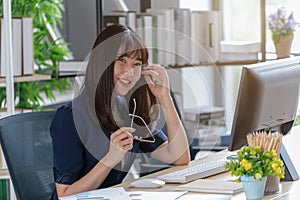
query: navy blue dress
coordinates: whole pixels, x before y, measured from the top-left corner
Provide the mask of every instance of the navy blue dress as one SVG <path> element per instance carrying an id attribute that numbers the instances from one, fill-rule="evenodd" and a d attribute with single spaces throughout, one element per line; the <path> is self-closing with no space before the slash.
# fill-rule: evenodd
<path id="1" fill-rule="evenodd" d="M 53 145 L 53 153 L 54 167 L 53 169 L 55 182 L 57 183 L 70 185 L 80 179 L 90 171 L 106 154 L 109 148 L 109 144 L 110 132 L 103 132 L 101 128 L 93 123 L 93 120 L 89 116 L 84 101 L 83 96 L 81 95 L 69 103 L 59 108 L 56 113 L 50 129 Z M 167 140 L 166 136 L 162 131 L 158 131 L 155 135 L 156 142 L 154 143 L 141 142 L 134 140 L 132 150 L 125 155 L 125 159 L 112 169 L 99 188 L 103 188 L 112 186 L 121 183 L 131 166 L 136 156 L 139 151 L 147 153 L 154 151 L 159 146 Z M 58 199 L 57 194 L 55 189 L 52 196 L 52 199 Z M 124 107 L 123 101 L 119 101 L 118 109 Z"/>

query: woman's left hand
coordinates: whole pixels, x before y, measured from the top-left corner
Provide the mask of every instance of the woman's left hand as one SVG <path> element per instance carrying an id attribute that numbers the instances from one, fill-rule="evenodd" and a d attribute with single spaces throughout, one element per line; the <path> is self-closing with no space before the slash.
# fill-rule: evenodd
<path id="1" fill-rule="evenodd" d="M 169 86 L 169 78 L 167 72 L 165 68 L 159 65 L 149 65 L 144 67 L 142 73 L 152 93 L 160 100 L 167 95 L 167 96 L 170 95 Z"/>

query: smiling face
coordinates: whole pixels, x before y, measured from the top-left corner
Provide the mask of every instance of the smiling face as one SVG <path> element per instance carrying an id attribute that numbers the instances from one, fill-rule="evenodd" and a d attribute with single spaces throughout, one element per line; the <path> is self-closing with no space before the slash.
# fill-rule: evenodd
<path id="1" fill-rule="evenodd" d="M 135 85 L 140 78 L 141 76 L 142 60 L 136 57 L 132 58 L 126 55 L 120 57 L 119 57 L 118 57 L 115 62 L 114 69 L 114 81 L 115 89 L 117 93 L 123 96 L 127 94 L 131 88 Z"/>

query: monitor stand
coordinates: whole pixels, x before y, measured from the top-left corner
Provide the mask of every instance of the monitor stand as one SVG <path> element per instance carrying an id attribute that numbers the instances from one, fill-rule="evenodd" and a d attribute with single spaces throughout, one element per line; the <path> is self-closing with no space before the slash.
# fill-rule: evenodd
<path id="1" fill-rule="evenodd" d="M 287 181 L 295 181 L 299 179 L 299 176 L 290 158 L 286 149 L 282 143 L 280 154 L 281 159 L 283 162 L 285 166 L 285 178 L 284 178 L 280 180 Z"/>

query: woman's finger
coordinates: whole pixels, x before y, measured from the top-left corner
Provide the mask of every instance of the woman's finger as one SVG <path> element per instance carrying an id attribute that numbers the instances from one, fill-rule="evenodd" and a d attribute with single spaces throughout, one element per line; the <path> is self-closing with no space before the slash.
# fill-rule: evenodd
<path id="1" fill-rule="evenodd" d="M 130 127 L 123 127 L 119 129 L 118 130 L 111 134 L 110 139 L 111 137 L 111 141 L 113 139 L 119 135 L 123 132 L 127 132 L 126 131 L 130 133 L 134 133 L 135 131 L 135 129 Z"/>
<path id="2" fill-rule="evenodd" d="M 154 70 L 155 71 L 163 69 L 163 67 L 159 65 L 148 65 L 142 68 L 145 70 Z"/>
<path id="3" fill-rule="evenodd" d="M 121 142 L 122 141 L 127 139 L 128 138 L 134 139 L 133 138 L 132 133 L 131 133 L 127 131 L 125 131 L 111 139 L 112 143 L 116 144 Z"/>
<path id="4" fill-rule="evenodd" d="M 130 147 L 133 143 L 133 138 L 128 138 L 126 139 L 121 141 L 117 144 L 122 148 L 125 147 L 129 145 Z"/>
<path id="5" fill-rule="evenodd" d="M 145 75 L 144 78 L 146 82 L 149 86 L 150 87 L 151 87 L 155 85 L 153 81 L 152 80 L 149 75 Z"/>
<path id="6" fill-rule="evenodd" d="M 149 75 L 157 77 L 160 75 L 157 71 L 151 70 L 145 70 L 141 72 L 143 75 Z"/>

